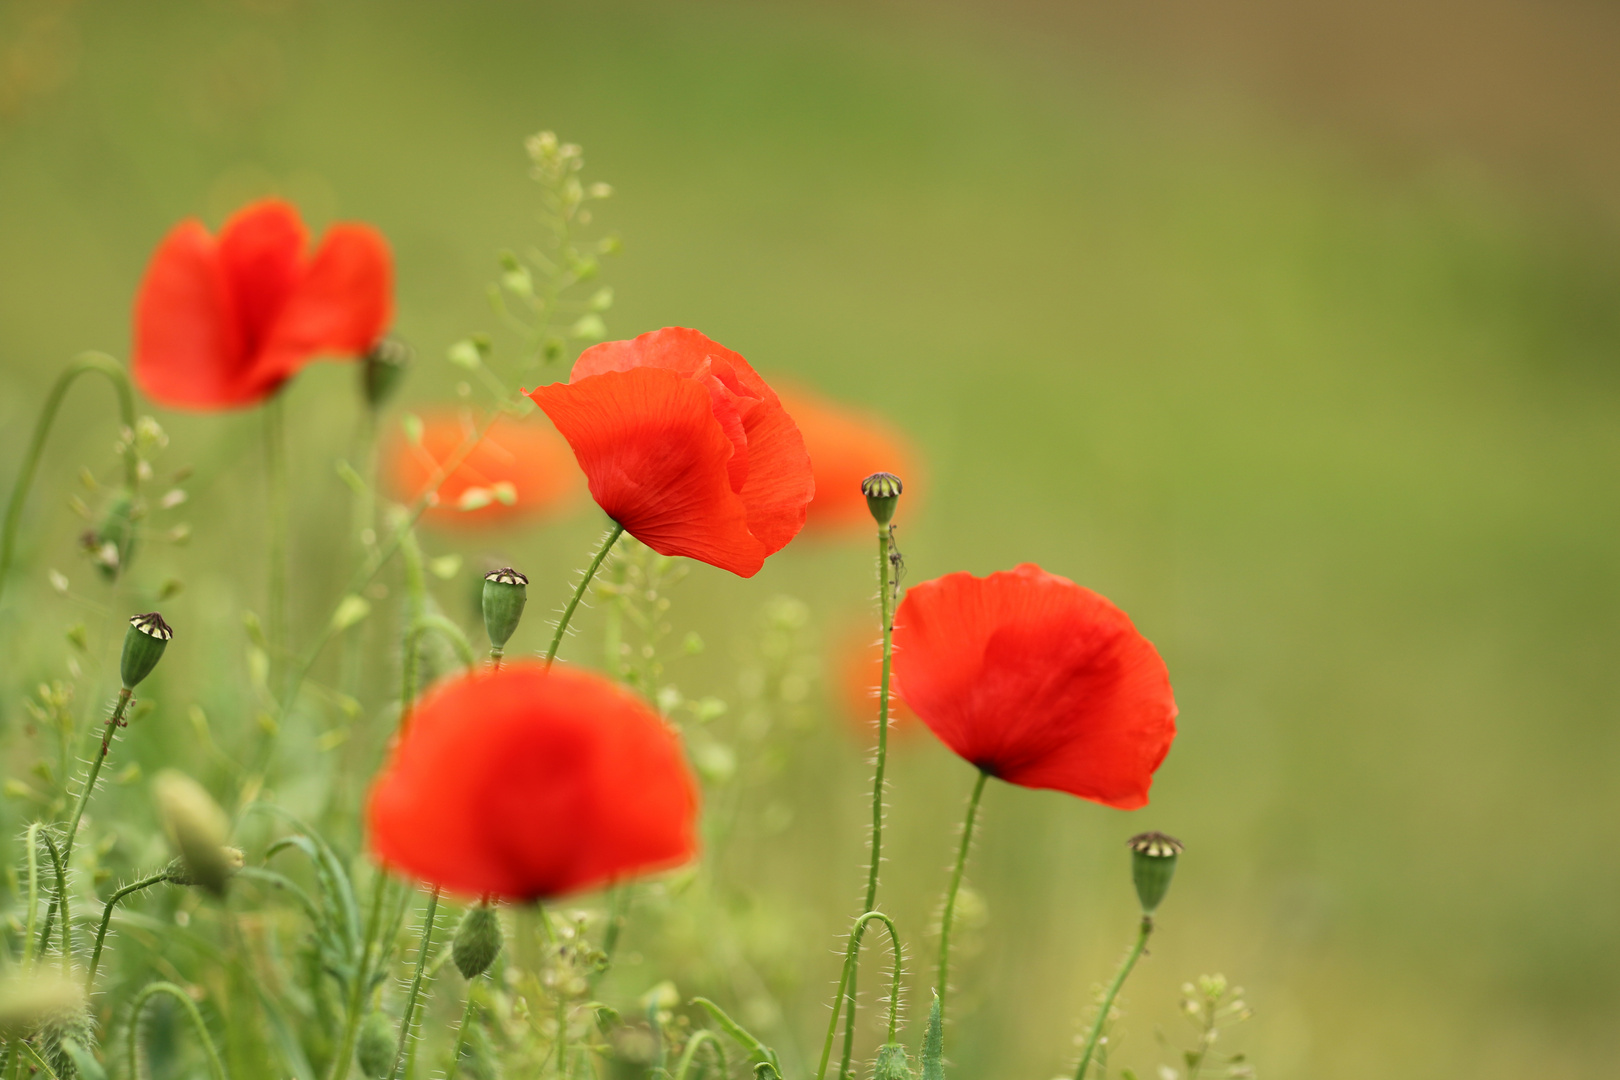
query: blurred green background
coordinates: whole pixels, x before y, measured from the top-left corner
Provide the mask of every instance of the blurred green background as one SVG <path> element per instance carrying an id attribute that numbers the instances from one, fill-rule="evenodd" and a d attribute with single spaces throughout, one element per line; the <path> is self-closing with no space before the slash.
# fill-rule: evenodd
<path id="1" fill-rule="evenodd" d="M 1613 12 L 1594 4 L 1214 5 L 631 4 L 8 1 L 0 4 L 0 480 L 9 485 L 45 386 L 78 349 L 127 354 L 130 299 L 150 248 L 183 215 L 217 223 L 246 197 L 279 190 L 315 221 L 373 221 L 396 247 L 400 330 L 424 356 L 406 397 L 445 398 L 457 378 L 443 350 L 468 331 L 495 328 L 482 294 L 498 250 L 528 237 L 533 200 L 520 139 L 544 127 L 584 145 L 589 175 L 616 187 L 599 214 L 626 242 L 612 268 L 614 337 L 674 323 L 699 327 L 759 366 L 885 413 L 922 448 L 928 498 L 900 534 L 912 581 L 1034 560 L 1121 603 L 1166 655 L 1182 709 L 1181 733 L 1145 810 L 1127 815 L 1055 795 L 993 786 L 971 874 L 989 919 L 966 936 L 952 1049 L 957 1076 L 1046 1078 L 1063 1071 L 1079 1019 L 1132 932 L 1123 839 L 1159 827 L 1189 845 L 1150 956 L 1131 985 L 1116 1060 L 1153 1076 L 1157 1027 L 1180 1041 L 1176 987 L 1217 969 L 1245 986 L 1258 1017 L 1236 1033 L 1264 1078 L 1610 1077 L 1620 985 L 1620 664 L 1620 264 Z M 174 440 L 165 461 L 205 464 L 193 492 L 194 548 L 148 550 L 140 574 L 186 582 L 164 609 L 194 658 L 165 672 L 154 723 L 186 755 L 185 707 L 242 679 L 240 609 L 263 604 L 258 417 L 158 414 Z M 813 1040 L 861 875 L 866 747 L 830 715 L 797 748 L 781 790 L 793 817 L 783 840 L 757 845 L 751 885 L 792 912 L 810 963 L 792 1030 Z M 1 619 L 9 772 L 25 769 L 20 700 L 64 663 L 59 631 L 89 613 L 102 653 L 116 652 L 116 621 L 49 592 L 44 570 L 58 566 L 84 596 L 114 604 L 73 550 L 78 525 L 64 505 L 78 464 L 108 469 L 112 413 L 100 387 L 75 391 L 71 432 L 57 435 L 25 524 L 25 564 Z M 698 566 L 676 595 L 675 623 L 699 627 L 711 649 L 677 674 L 690 694 L 725 693 L 727 651 L 768 596 L 802 596 L 828 634 L 859 616 L 872 588 L 867 543 L 798 542 L 747 583 Z M 349 519 L 331 458 L 349 451 L 353 372 L 320 365 L 291 388 L 298 498 L 296 626 L 308 631 L 340 586 L 329 548 Z M 927 980 L 928 926 L 970 773 L 923 738 L 898 750 L 887 889 Z M 599 524 L 586 516 L 498 541 L 536 580 L 536 612 L 554 605 Z M 488 542 L 452 535 L 430 546 L 480 555 Z"/>

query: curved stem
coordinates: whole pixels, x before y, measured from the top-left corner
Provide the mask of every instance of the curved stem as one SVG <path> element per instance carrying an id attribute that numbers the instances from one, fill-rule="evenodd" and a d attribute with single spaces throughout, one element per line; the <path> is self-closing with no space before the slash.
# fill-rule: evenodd
<path id="1" fill-rule="evenodd" d="M 387 1075 L 390 1080 L 398 1075 L 405 1056 L 413 1019 L 420 993 L 435 920 L 440 891 L 436 886 L 431 894 L 424 918 L 415 971 L 408 995 L 393 1063 Z"/>
<path id="2" fill-rule="evenodd" d="M 72 939 L 70 905 L 66 877 L 66 867 L 63 858 L 49 832 L 40 833 L 52 861 L 57 883 L 57 894 L 53 904 L 59 904 L 62 912 L 62 960 L 64 977 L 72 978 Z M 51 921 L 48 915 L 38 948 L 42 956 L 49 942 Z"/>
<path id="3" fill-rule="evenodd" d="M 22 511 L 46 440 L 66 392 L 80 375 L 95 371 L 108 378 L 116 392 L 122 425 L 133 433 L 136 423 L 136 412 L 132 387 L 126 370 L 110 357 L 100 353 L 88 353 L 79 357 L 64 370 L 51 389 L 41 410 L 8 504 L 0 537 L 0 597 L 3 593 L 14 556 L 16 535 Z M 139 485 L 139 461 L 133 438 L 125 446 L 123 452 L 127 484 L 133 493 Z"/>
<path id="4" fill-rule="evenodd" d="M 903 950 L 894 923 L 890 917 L 880 912 L 870 911 L 859 917 L 856 921 L 850 935 L 832 1016 L 817 1073 L 817 1080 L 824 1080 L 844 1003 L 847 996 L 850 1005 L 846 1027 L 846 1042 L 841 1075 L 849 1074 L 850 1034 L 854 1014 L 853 999 L 860 947 L 867 924 L 874 920 L 880 921 L 888 931 L 894 955 L 889 1018 L 889 1041 L 893 1042 L 897 1030 L 901 972 L 903 967 Z"/>
<path id="5" fill-rule="evenodd" d="M 677 1065 L 673 1080 L 686 1080 L 699 1049 L 707 1044 L 716 1058 L 722 1077 L 726 1074 L 727 1064 L 721 1041 L 712 1031 L 700 1030 L 691 1036 Z"/>
<path id="6" fill-rule="evenodd" d="M 1084 1080 L 1114 1001 L 1143 951 L 1154 927 L 1152 916 L 1144 915 L 1134 944 L 1106 992 L 1088 1037 L 1075 1074 L 1076 1080 Z"/>
<path id="7" fill-rule="evenodd" d="M 169 982 L 158 982 L 146 985 L 136 996 L 131 1009 L 128 1037 L 128 1054 L 129 1076 L 133 1080 L 142 1076 L 139 1060 L 139 1042 L 141 1014 L 149 1000 L 157 994 L 165 994 L 175 999 L 189 1016 L 199 1040 L 204 1047 L 212 1080 L 226 1080 L 225 1069 L 204 1022 L 193 1000 L 181 987 Z"/>
<path id="8" fill-rule="evenodd" d="M 116 891 L 107 901 L 95 940 L 85 985 L 85 991 L 87 995 L 92 991 L 111 918 L 116 907 L 127 896 L 168 880 L 170 872 L 166 869 L 144 879 L 125 886 Z"/>
<path id="9" fill-rule="evenodd" d="M 981 770 L 970 797 L 955 865 L 948 889 L 942 917 L 936 989 L 943 1023 L 948 986 L 949 944 L 956 903 L 969 853 L 978 810 L 984 789 L 990 774 Z"/>
<path id="10" fill-rule="evenodd" d="M 460 627 L 447 617 L 437 614 L 425 614 L 417 617 L 406 632 L 402 662 L 402 706 L 400 724 L 402 731 L 408 718 L 409 704 L 416 697 L 417 663 L 417 649 L 421 636 L 429 631 L 437 632 L 449 642 L 469 672 L 477 669 L 477 659 L 468 639 Z"/>
<path id="11" fill-rule="evenodd" d="M 615 521 L 591 562 L 586 569 L 578 586 L 566 606 L 558 622 L 554 635 L 544 659 L 548 669 L 554 661 L 572 617 L 592 579 L 614 544 L 624 531 L 624 526 Z"/>

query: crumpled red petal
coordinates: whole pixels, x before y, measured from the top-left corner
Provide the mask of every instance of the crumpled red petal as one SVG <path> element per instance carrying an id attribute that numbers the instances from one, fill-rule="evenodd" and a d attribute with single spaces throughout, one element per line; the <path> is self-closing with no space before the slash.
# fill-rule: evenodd
<path id="1" fill-rule="evenodd" d="M 1125 810 L 1145 806 L 1153 774 L 1174 740 L 1176 707 L 1163 660 L 1122 611 L 1102 596 L 1029 563 L 982 579 L 961 572 L 910 588 L 896 615 L 894 671 L 908 705 L 950 748 L 972 764 L 1021 786 L 1060 790 Z"/>
<path id="2" fill-rule="evenodd" d="M 243 404 L 253 399 L 241 382 L 246 362 L 245 346 L 235 315 L 235 307 L 214 240 L 199 221 L 188 220 L 175 227 L 160 243 L 147 268 L 137 295 L 132 369 L 136 381 L 150 398 L 170 404 L 197 407 Z"/>
<path id="3" fill-rule="evenodd" d="M 283 382 L 318 354 L 362 355 L 378 340 L 392 317 L 392 261 L 387 243 L 379 232 L 365 225 L 333 225 L 269 328 L 253 376 Z"/>

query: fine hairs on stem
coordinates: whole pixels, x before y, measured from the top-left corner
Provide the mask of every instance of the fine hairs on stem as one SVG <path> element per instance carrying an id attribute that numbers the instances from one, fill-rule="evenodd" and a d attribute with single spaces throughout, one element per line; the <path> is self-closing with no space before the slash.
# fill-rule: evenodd
<path id="1" fill-rule="evenodd" d="M 979 806 L 990 774 L 981 770 L 971 793 L 962 829 L 956 860 L 948 888 L 942 915 L 936 985 L 935 990 L 942 1017 L 945 1011 L 949 981 L 949 957 L 950 939 L 956 904 L 969 854 Z"/>
<path id="2" fill-rule="evenodd" d="M 624 526 L 615 521 L 605 537 L 597 552 L 585 570 L 577 587 L 567 603 L 559 619 L 552 639 L 544 658 L 545 665 L 549 668 L 555 659 L 570 622 L 587 588 L 615 543 L 624 532 Z"/>

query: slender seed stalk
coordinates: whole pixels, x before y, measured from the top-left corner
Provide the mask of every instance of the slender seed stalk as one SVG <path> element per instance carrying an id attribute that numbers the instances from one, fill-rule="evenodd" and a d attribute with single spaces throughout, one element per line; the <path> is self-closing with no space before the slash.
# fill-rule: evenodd
<path id="1" fill-rule="evenodd" d="M 110 922 L 115 908 L 127 896 L 168 880 L 168 869 L 120 888 L 107 900 L 96 936 L 85 984 L 86 996 L 92 991 Z"/>
<path id="2" fill-rule="evenodd" d="M 415 971 L 407 999 L 394 1060 L 388 1076 L 391 1080 L 398 1076 L 405 1057 L 415 1011 L 420 995 L 440 894 L 440 889 L 436 887 L 432 890 L 424 918 Z"/>
<path id="3" fill-rule="evenodd" d="M 1143 915 L 1136 940 L 1106 992 L 1087 1040 L 1075 1074 L 1076 1080 L 1084 1080 L 1114 1001 L 1144 950 L 1147 942 L 1154 928 L 1152 916 Z"/>
<path id="4" fill-rule="evenodd" d="M 544 659 L 544 663 L 548 669 L 554 661 L 571 619 L 591 581 L 616 541 L 624 533 L 624 526 L 615 521 L 596 554 L 586 569 L 578 586 L 566 606 L 558 622 L 554 635 Z"/>
<path id="5" fill-rule="evenodd" d="M 136 425 L 136 412 L 133 391 L 126 370 L 110 357 L 99 353 L 88 353 L 79 357 L 63 371 L 56 381 L 43 404 L 8 503 L 3 527 L 0 531 L 0 596 L 3 596 L 15 552 L 15 542 L 23 508 L 48 435 L 67 391 L 80 375 L 90 372 L 102 374 L 110 381 L 117 396 L 120 418 L 123 426 L 133 432 Z M 139 488 L 139 457 L 131 440 L 123 449 L 126 483 L 132 493 Z"/>
<path id="6" fill-rule="evenodd" d="M 289 544 L 288 471 L 284 396 L 278 393 L 270 398 L 263 410 L 264 425 L 263 432 L 267 493 L 268 543 L 267 637 L 270 648 L 272 671 L 279 671 L 286 667 L 287 617 L 287 573 Z M 296 692 L 290 686 L 286 693 Z M 272 677 L 271 686 L 278 685 Z"/>
<path id="7" fill-rule="evenodd" d="M 891 563 L 892 527 L 884 523 L 878 527 L 878 553 L 882 642 L 882 662 L 878 714 L 878 742 L 873 787 L 869 870 L 863 910 L 869 912 L 875 910 L 880 875 L 887 745 L 889 728 L 894 589 L 891 583 Z M 857 997 L 854 983 L 858 972 L 851 971 L 848 994 L 841 1076 L 848 1076 L 852 1057 Z"/>
<path id="8" fill-rule="evenodd" d="M 82 816 L 109 750 L 113 734 L 122 721 L 132 697 L 132 689 L 125 687 L 120 690 L 113 712 L 105 724 L 99 751 L 92 760 L 69 826 L 61 853 L 61 860 L 64 870 L 68 866 Z M 48 940 L 57 906 L 57 900 L 53 899 L 48 909 L 43 934 L 43 940 Z"/>
<path id="9" fill-rule="evenodd" d="M 981 770 L 970 796 L 956 862 L 948 889 L 942 918 L 936 990 L 943 1019 L 948 987 L 949 947 L 956 902 L 964 874 L 977 814 L 983 792 L 990 774 Z"/>

